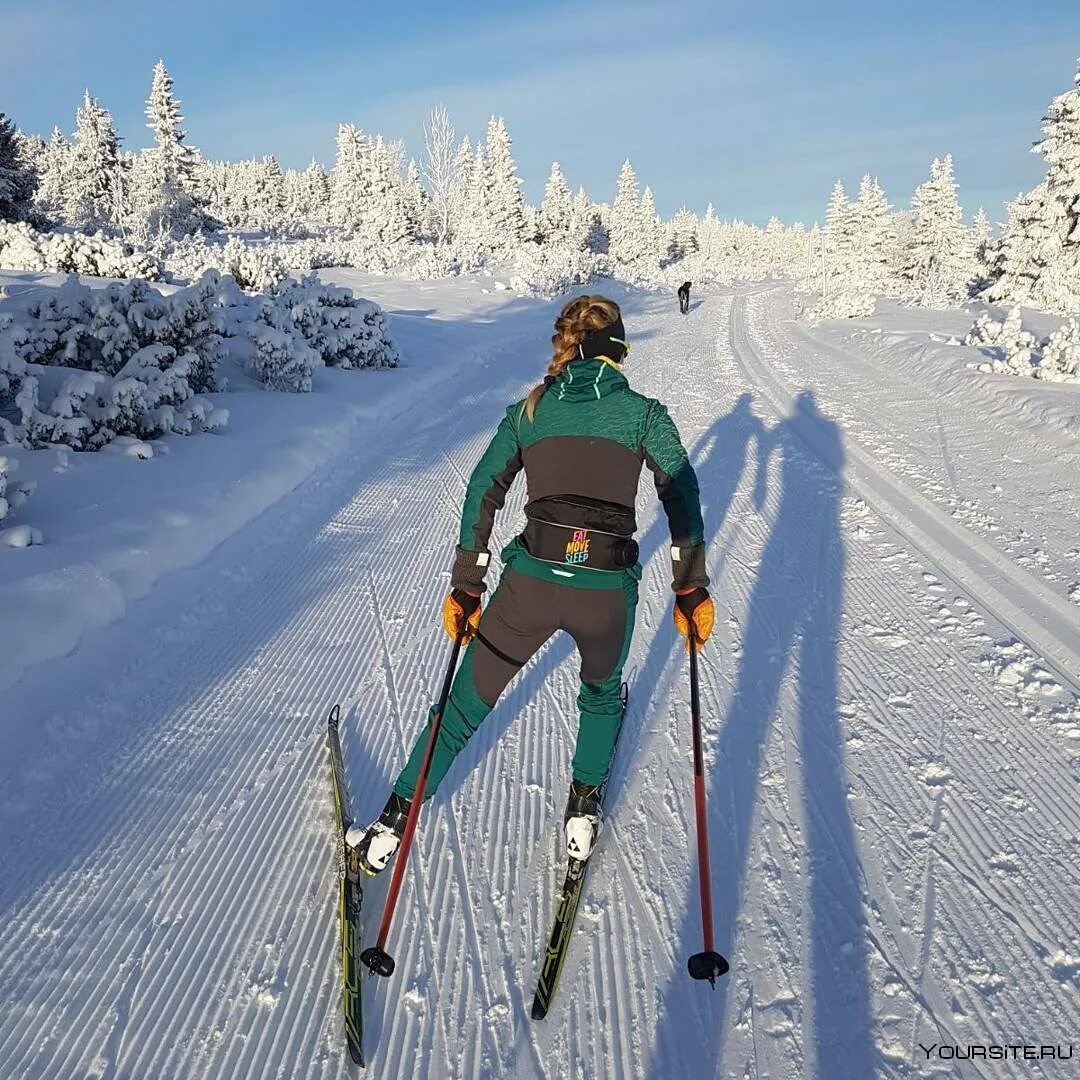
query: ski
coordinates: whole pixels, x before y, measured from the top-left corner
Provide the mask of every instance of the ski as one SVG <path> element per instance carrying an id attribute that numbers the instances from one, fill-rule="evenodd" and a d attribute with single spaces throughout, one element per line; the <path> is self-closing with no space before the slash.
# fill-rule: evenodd
<path id="1" fill-rule="evenodd" d="M 362 891 L 356 857 L 345 841 L 346 832 L 354 822 L 345 777 L 339 731 L 340 708 L 336 704 L 329 714 L 327 738 L 334 798 L 339 889 L 339 918 L 341 953 L 342 1001 L 345 1033 L 349 1052 L 353 1061 L 361 1066 L 365 1065 L 362 1045 L 363 1029 L 360 955 Z"/>
<path id="2" fill-rule="evenodd" d="M 569 857 L 565 879 L 556 904 L 554 918 L 537 980 L 531 1012 L 532 1018 L 536 1020 L 544 1019 L 549 1010 L 565 960 L 584 884 L 588 862 Z M 628 701 L 628 685 L 624 683 L 621 690 L 624 720 Z M 594 849 L 589 858 L 597 857 Z"/>

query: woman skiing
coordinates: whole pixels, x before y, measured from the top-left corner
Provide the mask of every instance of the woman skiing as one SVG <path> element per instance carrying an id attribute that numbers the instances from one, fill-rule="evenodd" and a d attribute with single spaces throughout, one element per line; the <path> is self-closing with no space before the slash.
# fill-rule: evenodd
<path id="1" fill-rule="evenodd" d="M 581 656 L 580 716 L 571 787 L 564 820 L 568 856 L 587 860 L 600 827 L 600 801 L 623 716 L 620 685 L 633 630 L 640 576 L 634 505 L 642 463 L 650 467 L 670 526 L 676 627 L 687 637 L 692 624 L 699 643 L 709 638 L 714 618 L 705 565 L 705 549 L 697 479 L 665 406 L 632 390 L 620 367 L 629 350 L 618 305 L 604 297 L 585 295 L 566 304 L 555 323 L 554 352 L 545 379 L 525 399 L 510 406 L 468 482 L 449 593 L 442 608 L 443 626 L 452 639 L 462 634 L 469 643 L 453 683 L 432 756 L 424 797 L 430 796 L 514 676 L 558 629 L 570 633 Z M 366 829 L 352 828 L 346 841 L 357 849 L 362 869 L 372 875 L 386 868 L 399 847 L 428 739 L 430 716 L 379 818 Z M 493 521 L 516 475 L 524 468 L 528 490 L 525 529 L 500 552 L 505 568 L 490 602 L 481 614 Z"/>

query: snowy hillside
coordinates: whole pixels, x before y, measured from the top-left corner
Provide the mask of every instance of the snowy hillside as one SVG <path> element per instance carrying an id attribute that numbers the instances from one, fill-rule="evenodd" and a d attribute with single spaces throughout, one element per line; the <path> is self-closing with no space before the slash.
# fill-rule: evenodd
<path id="1" fill-rule="evenodd" d="M 631 701 L 599 844 L 557 999 L 544 1023 L 530 1021 L 527 1008 L 560 873 L 558 826 L 569 780 L 578 674 L 567 638 L 557 638 L 529 665 L 425 809 L 390 946 L 399 966 L 391 980 L 366 983 L 368 1075 L 383 1077 L 1066 1077 L 1070 1062 L 954 1062 L 920 1049 L 996 1043 L 1069 1044 L 1080 1030 L 1080 816 L 1076 797 L 1080 742 L 1080 389 L 976 372 L 978 349 L 944 344 L 970 327 L 970 315 L 884 308 L 873 319 L 811 327 L 795 319 L 789 287 L 767 283 L 696 295 L 686 318 L 670 297 L 612 285 L 634 347 L 626 370 L 633 386 L 667 401 L 700 475 L 718 627 L 701 660 L 717 945 L 733 966 L 715 990 L 687 979 L 685 957 L 700 948 L 685 658 L 671 624 L 664 516 L 646 480 L 637 495 L 645 581 L 630 661 Z M 18 518 L 46 533 L 45 545 L 0 552 L 0 686 L 0 1072 L 11 1077 L 337 1077 L 350 1075 L 339 1015 L 335 862 L 323 721 L 340 701 L 345 760 L 359 817 L 375 816 L 440 680 L 448 646 L 438 621 L 466 478 L 503 411 L 545 368 L 555 304 L 489 291 L 491 278 L 412 283 L 335 270 L 328 275 L 385 307 L 402 366 L 391 371 L 314 371 L 311 395 L 229 394 L 226 432 L 164 439 L 153 459 L 33 451 L 18 473 L 40 481 Z M 525 493 L 516 488 L 496 527 L 498 541 L 515 534 Z M 368 926 L 376 925 L 384 883 L 368 888 Z M 127 497 L 107 494 L 124 469 Z"/>

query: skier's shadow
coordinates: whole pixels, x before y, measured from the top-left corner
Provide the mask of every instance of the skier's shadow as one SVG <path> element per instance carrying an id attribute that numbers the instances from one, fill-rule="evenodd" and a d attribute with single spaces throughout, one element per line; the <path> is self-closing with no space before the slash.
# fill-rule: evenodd
<path id="1" fill-rule="evenodd" d="M 759 776 L 788 661 L 795 668 L 797 721 L 785 735 L 801 754 L 804 815 L 801 848 L 785 852 L 793 861 L 773 868 L 779 881 L 801 883 L 803 901 L 778 893 L 767 898 L 777 914 L 777 935 L 805 941 L 803 962 L 809 968 L 808 999 L 789 1004 L 756 1003 L 754 1023 L 814 1031 L 804 1052 L 815 1077 L 860 1078 L 873 1075 L 879 1062 L 872 1035 L 861 870 L 843 766 L 843 743 L 837 711 L 837 648 L 843 593 L 845 555 L 839 521 L 844 456 L 839 428 L 819 412 L 811 392 L 799 394 L 793 413 L 759 436 L 754 503 L 764 505 L 768 462 L 773 452 L 780 455 L 779 504 L 750 598 L 735 689 L 719 737 L 706 739 L 708 757 L 714 764 L 709 806 L 716 949 L 733 960 L 733 972 L 718 984 L 716 994 L 691 982 L 681 961 L 662 996 L 665 1006 L 646 1075 L 663 1075 L 676 1061 L 688 1076 L 721 1075 L 728 996 L 738 972 L 758 960 L 780 963 L 779 957 L 732 956 L 752 845 Z M 696 881 L 691 883 L 678 943 L 685 955 L 700 949 L 701 927 Z M 691 1038 L 688 1011 L 695 1016 Z M 767 847 L 760 857 L 773 859 Z"/>

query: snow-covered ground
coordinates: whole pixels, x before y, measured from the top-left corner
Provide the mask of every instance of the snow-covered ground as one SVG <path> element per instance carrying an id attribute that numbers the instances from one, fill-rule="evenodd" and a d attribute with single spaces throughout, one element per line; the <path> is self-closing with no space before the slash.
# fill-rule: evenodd
<path id="1" fill-rule="evenodd" d="M 569 778 L 577 673 L 567 641 L 557 638 L 525 671 L 426 808 L 390 947 L 399 967 L 390 982 L 367 983 L 369 1074 L 387 1077 L 671 1077 L 1066 1076 L 1069 1063 L 928 1061 L 919 1044 L 1071 1043 L 1080 1029 L 1080 814 L 1076 797 L 1080 744 L 1080 390 L 977 373 L 978 353 L 930 338 L 965 333 L 971 317 L 890 310 L 854 324 L 797 325 L 785 287 L 759 286 L 700 297 L 684 319 L 670 297 L 623 291 L 632 384 L 667 401 L 699 468 L 719 626 L 702 659 L 717 946 L 734 964 L 715 992 L 685 976 L 685 956 L 699 948 L 685 660 L 670 622 L 663 517 L 646 481 L 638 494 L 645 579 L 631 660 L 631 708 L 609 792 L 609 815 L 555 1006 L 543 1024 L 527 1018 L 532 982 L 560 871 L 557 828 Z M 340 1026 L 324 714 L 341 701 L 346 764 L 360 816 L 375 815 L 440 679 L 448 647 L 437 622 L 465 479 L 504 408 L 543 372 L 555 305 L 482 290 L 479 281 L 415 284 L 342 272 L 335 277 L 388 309 L 404 365 L 393 372 L 318 372 L 313 395 L 227 394 L 232 419 L 224 434 L 168 439 L 150 462 L 100 455 L 28 454 L 19 475 L 42 481 L 18 519 L 43 530 L 44 546 L 0 552 L 0 745 L 0 1072 L 16 1077 L 329 1077 L 349 1074 Z M 496 532 L 513 536 L 524 499 L 516 490 Z M 382 883 L 368 890 L 370 924 L 381 910 Z"/>

